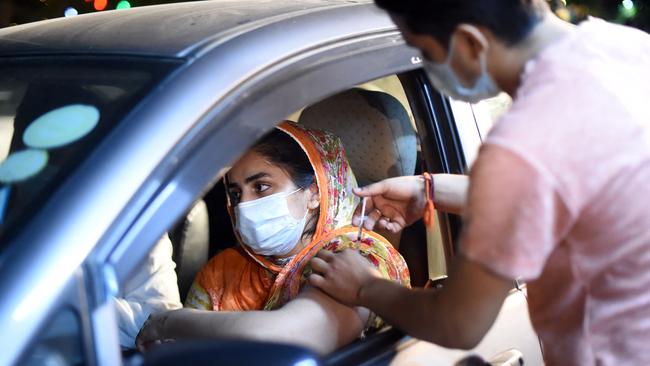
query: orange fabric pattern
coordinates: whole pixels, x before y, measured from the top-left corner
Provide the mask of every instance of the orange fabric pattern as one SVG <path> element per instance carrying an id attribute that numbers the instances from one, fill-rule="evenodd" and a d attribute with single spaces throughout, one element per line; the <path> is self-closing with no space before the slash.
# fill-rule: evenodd
<path id="1" fill-rule="evenodd" d="M 200 272 L 195 281 L 194 288 L 198 284 L 202 290 L 208 289 L 208 294 L 211 305 L 211 310 L 232 311 L 239 311 L 258 310 L 263 307 L 275 277 L 272 273 L 260 266 L 239 248 L 230 248 L 223 251 L 211 259 L 208 263 Z"/>

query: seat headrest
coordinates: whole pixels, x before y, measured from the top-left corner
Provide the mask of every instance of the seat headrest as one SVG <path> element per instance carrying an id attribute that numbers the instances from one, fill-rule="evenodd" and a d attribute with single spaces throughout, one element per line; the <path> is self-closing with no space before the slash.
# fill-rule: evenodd
<path id="1" fill-rule="evenodd" d="M 340 137 L 346 150 L 349 161 L 359 183 L 363 185 L 391 177 L 414 174 L 417 155 L 417 144 L 416 135 L 405 108 L 396 98 L 384 92 L 370 91 L 355 88 L 328 98 L 305 109 L 302 113 L 298 122 L 308 127 L 329 131 Z"/>

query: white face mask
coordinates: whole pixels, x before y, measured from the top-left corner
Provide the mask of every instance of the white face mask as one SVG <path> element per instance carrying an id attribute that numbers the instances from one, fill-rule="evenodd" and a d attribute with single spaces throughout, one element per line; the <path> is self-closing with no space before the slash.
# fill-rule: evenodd
<path id="1" fill-rule="evenodd" d="M 450 64 L 453 56 L 453 38 L 449 45 L 449 49 L 447 59 L 441 65 L 424 58 L 423 66 L 429 79 L 440 92 L 449 96 L 455 99 L 472 103 L 495 96 L 501 92 L 487 71 L 487 67 L 484 54 L 481 54 L 480 59 L 481 74 L 475 83 L 473 87 L 466 87 L 462 85 L 453 70 Z"/>
<path id="2" fill-rule="evenodd" d="M 289 211 L 287 197 L 301 190 L 301 188 L 291 192 L 282 192 L 254 200 L 240 203 L 234 208 L 236 219 L 236 227 L 244 242 L 254 253 L 267 256 L 282 256 L 288 254 L 294 248 L 301 238 L 306 223 L 307 211 L 301 220 L 294 218 Z"/>

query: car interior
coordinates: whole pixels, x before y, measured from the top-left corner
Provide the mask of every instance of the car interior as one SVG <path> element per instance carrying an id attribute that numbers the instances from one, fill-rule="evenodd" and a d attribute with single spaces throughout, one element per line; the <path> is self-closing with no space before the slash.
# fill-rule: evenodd
<path id="1" fill-rule="evenodd" d="M 398 78 L 394 75 L 364 84 L 329 97 L 298 111 L 287 118 L 309 127 L 329 131 L 340 137 L 346 150 L 352 168 L 360 186 L 397 176 L 419 174 L 422 170 L 422 162 L 416 128 L 404 91 Z M 181 299 L 184 300 L 196 274 L 207 261 L 221 250 L 237 243 L 226 208 L 226 192 L 222 179 L 188 210 L 190 211 L 168 232 L 174 248 L 173 258 L 175 262 Z M 398 234 L 378 231 L 398 249 L 408 264 L 413 286 L 425 286 L 429 278 L 427 268 L 427 247 L 418 243 L 426 242 L 425 226 L 420 221 Z"/>
<path id="2" fill-rule="evenodd" d="M 396 75 L 386 77 L 361 84 L 304 107 L 285 118 L 311 128 L 329 131 L 342 139 L 352 169 L 360 186 L 397 176 L 419 174 L 426 169 L 419 135 L 407 93 L 401 78 Z M 197 273 L 216 253 L 237 243 L 226 206 L 226 189 L 221 178 L 167 231 L 172 244 L 181 301 L 184 301 Z M 427 235 L 423 222 L 419 221 L 397 234 L 379 231 L 402 254 L 409 268 L 412 287 L 432 286 L 441 277 L 432 272 L 432 261 L 445 262 L 445 253 L 432 252 L 431 235 Z M 382 332 L 363 340 L 365 345 L 377 344 L 376 349 L 384 349 L 402 338 L 401 332 Z M 344 364 L 355 363 L 355 343 L 338 350 L 328 357 L 327 364 L 339 364 L 338 360 L 345 360 Z M 0 157 L 8 153 L 13 132 L 4 128 L 10 121 L 0 120 L 0 137 L 5 138 L 7 151 L 0 151 Z M 507 101 L 495 100 L 486 102 L 497 106 L 479 104 L 473 107 L 502 111 L 507 105 Z M 69 313 L 56 319 L 56 328 L 70 327 Z M 434 230 L 442 241 L 441 231 L 439 227 Z M 69 359 L 74 359 L 77 352 L 72 350 Z M 122 354 L 130 359 L 132 351 Z M 75 345 L 74 350 L 81 349 L 81 345 Z M 486 126 L 491 125 L 491 121 L 486 121 Z"/>

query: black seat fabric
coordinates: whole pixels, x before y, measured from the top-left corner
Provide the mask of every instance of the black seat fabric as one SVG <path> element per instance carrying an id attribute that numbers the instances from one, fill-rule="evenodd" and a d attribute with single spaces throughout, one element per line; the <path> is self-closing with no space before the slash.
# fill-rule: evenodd
<path id="1" fill-rule="evenodd" d="M 183 302 L 198 271 L 205 265 L 208 259 L 209 241 L 209 219 L 207 207 L 203 200 L 199 200 L 194 205 L 187 215 L 169 232 L 169 236 L 172 242 L 173 248 L 173 259 L 176 264 L 176 271 L 178 278 L 179 292 Z"/>

